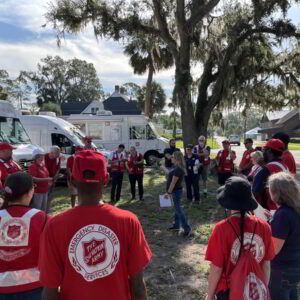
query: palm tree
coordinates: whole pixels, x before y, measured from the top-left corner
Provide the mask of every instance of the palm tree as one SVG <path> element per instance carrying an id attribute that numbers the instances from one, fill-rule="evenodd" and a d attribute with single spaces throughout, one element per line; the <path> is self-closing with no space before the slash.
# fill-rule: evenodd
<path id="1" fill-rule="evenodd" d="M 157 37 L 152 37 L 141 35 L 136 36 L 129 44 L 127 44 L 124 50 L 124 54 L 130 57 L 129 63 L 133 68 L 135 74 L 144 74 L 148 69 L 148 76 L 146 86 L 146 90 L 144 112 L 146 116 L 150 116 L 151 96 L 151 92 L 153 77 L 154 73 L 161 70 L 170 68 L 173 64 L 173 57 L 169 50 L 167 46 L 160 41 Z"/>

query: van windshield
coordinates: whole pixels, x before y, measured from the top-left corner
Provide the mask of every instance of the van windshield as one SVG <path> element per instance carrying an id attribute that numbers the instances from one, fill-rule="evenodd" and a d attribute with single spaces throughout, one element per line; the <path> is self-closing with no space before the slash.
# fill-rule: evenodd
<path id="1" fill-rule="evenodd" d="M 146 128 L 148 129 L 146 130 L 151 132 L 147 132 L 147 136 L 152 135 L 152 139 L 154 138 L 158 138 L 160 137 L 153 123 L 151 122 L 149 122 L 148 125 L 151 128 Z"/>
<path id="2" fill-rule="evenodd" d="M 72 127 L 68 129 L 69 134 L 71 135 L 73 139 L 77 142 L 77 145 L 84 147 L 84 143 L 83 141 L 85 136 L 80 130 L 75 127 Z M 92 145 L 93 148 L 97 148 L 97 147 L 93 142 Z"/>
<path id="3" fill-rule="evenodd" d="M 13 144 L 31 144 L 31 143 L 30 139 L 22 125 L 19 119 L 15 118 L 4 117 L 0 117 L 0 141 L 5 142 L 7 142 Z"/>

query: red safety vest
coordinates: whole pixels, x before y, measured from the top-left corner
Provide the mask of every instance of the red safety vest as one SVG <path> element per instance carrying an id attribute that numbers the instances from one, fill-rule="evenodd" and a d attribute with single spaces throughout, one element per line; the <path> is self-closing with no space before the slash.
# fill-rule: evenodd
<path id="1" fill-rule="evenodd" d="M 211 165 L 210 164 L 210 157 L 208 156 L 209 157 L 204 156 L 200 156 L 200 160 L 199 158 L 201 164 L 205 166 Z M 207 150 L 207 146 L 203 147 L 205 148 L 200 148 L 199 144 L 198 146 L 197 144 L 195 147 L 197 151 L 197 154 L 202 154 L 205 152 L 202 150 Z"/>
<path id="2" fill-rule="evenodd" d="M 123 153 L 120 154 L 120 156 L 119 158 L 117 152 L 113 152 L 113 155 L 111 165 L 111 172 L 119 172 L 123 173 L 124 171 L 124 165 L 125 167 L 124 161 L 120 161 L 125 158 Z"/>
<path id="3" fill-rule="evenodd" d="M 133 163 L 143 161 L 143 155 L 140 153 L 139 153 L 135 156 L 131 156 L 133 155 L 129 154 L 128 159 L 128 165 L 129 171 L 128 169 L 129 174 L 143 174 L 144 169 L 143 166 L 144 165 L 137 165 Z"/>
<path id="4" fill-rule="evenodd" d="M 219 161 L 219 165 L 218 172 L 221 173 L 232 173 L 233 171 L 234 166 L 233 161 L 229 154 L 229 151 L 220 150 Z M 234 151 L 231 152 L 235 153 Z"/>
<path id="5" fill-rule="evenodd" d="M 270 175 L 281 172 L 288 172 L 288 168 L 281 162 L 277 161 L 272 161 L 274 162 L 270 162 L 265 166 L 268 170 L 270 174 Z M 269 191 L 269 188 L 266 187 L 265 190 L 265 194 L 267 198 L 267 208 L 270 210 L 276 210 L 277 208 L 276 204 L 272 201 Z"/>

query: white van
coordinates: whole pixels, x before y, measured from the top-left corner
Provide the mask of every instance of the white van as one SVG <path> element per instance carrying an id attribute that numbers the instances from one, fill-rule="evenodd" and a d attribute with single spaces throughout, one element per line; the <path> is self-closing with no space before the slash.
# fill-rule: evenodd
<path id="1" fill-rule="evenodd" d="M 14 109 L 13 105 L 6 101 L 0 100 L 0 141 L 9 143 L 18 148 L 13 151 L 13 159 L 19 163 L 26 171 L 30 163 L 33 159 L 33 151 L 39 146 L 33 145 L 29 137 L 20 120 L 21 116 L 19 112 Z"/>
<path id="2" fill-rule="evenodd" d="M 147 163 L 151 165 L 155 158 L 161 157 L 166 146 L 168 146 L 168 140 L 159 136 L 153 124 L 143 115 L 95 115 L 75 114 L 77 115 L 63 116 L 63 118 L 74 125 L 87 135 L 92 137 L 95 144 L 103 147 L 108 150 L 114 151 L 118 146 L 120 144 L 124 144 L 127 151 L 131 146 L 135 146 L 138 152 L 143 154 Z"/>

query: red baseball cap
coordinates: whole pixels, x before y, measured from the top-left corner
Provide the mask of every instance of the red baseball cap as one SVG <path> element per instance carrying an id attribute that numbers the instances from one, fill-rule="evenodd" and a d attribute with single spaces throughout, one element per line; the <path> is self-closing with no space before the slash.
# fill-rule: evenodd
<path id="1" fill-rule="evenodd" d="M 102 182 L 106 184 L 108 180 L 107 165 L 106 167 L 105 157 L 101 153 L 91 150 L 83 150 L 76 154 L 72 171 L 72 176 L 76 181 L 90 183 L 97 183 Z"/>
<path id="2" fill-rule="evenodd" d="M 271 139 L 269 140 L 268 140 L 266 144 L 262 147 L 264 148 L 268 148 L 281 152 L 285 151 L 284 150 L 285 145 L 284 144 L 281 140 L 277 139 Z"/>
<path id="3" fill-rule="evenodd" d="M 85 136 L 84 139 L 84 141 L 92 141 L 92 137 L 90 136 Z"/>
<path id="4" fill-rule="evenodd" d="M 10 144 L 6 142 L 1 142 L 0 145 L 0 150 L 12 150 L 17 148 L 15 147 Z"/>

